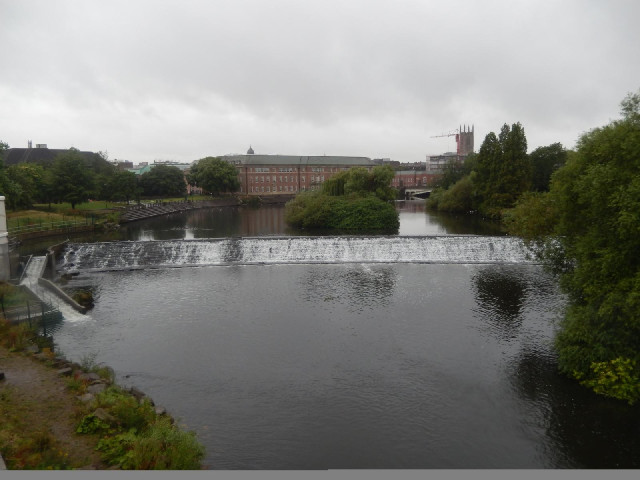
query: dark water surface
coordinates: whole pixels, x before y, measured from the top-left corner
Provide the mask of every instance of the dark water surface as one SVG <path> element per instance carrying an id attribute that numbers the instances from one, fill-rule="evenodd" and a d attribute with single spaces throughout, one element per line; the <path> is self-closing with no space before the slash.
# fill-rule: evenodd
<path id="1" fill-rule="evenodd" d="M 637 468 L 640 464 L 640 420 L 637 408 L 595 396 L 556 373 L 551 345 L 555 323 L 565 302 L 554 280 L 537 265 L 427 264 L 347 264 L 220 266 L 79 274 L 70 285 L 93 288 L 97 306 L 87 315 L 65 319 L 53 336 L 66 357 L 78 360 L 90 354 L 116 370 L 118 383 L 139 387 L 196 433 L 207 449 L 206 463 L 213 469 L 528 468 Z M 176 239 L 287 234 L 277 208 L 251 211 L 194 212 L 181 216 L 142 222 L 127 228 L 131 239 Z M 426 216 L 415 203 L 401 210 L 401 235 L 499 233 L 490 226 L 460 226 L 455 218 Z"/>

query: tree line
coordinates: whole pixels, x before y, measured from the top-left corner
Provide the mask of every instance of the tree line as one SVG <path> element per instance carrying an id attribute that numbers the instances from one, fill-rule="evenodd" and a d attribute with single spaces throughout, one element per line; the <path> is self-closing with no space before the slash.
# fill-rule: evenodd
<path id="1" fill-rule="evenodd" d="M 558 143 L 539 148 L 527 155 L 525 132 L 519 123 L 503 127 L 498 135 L 488 133 L 477 155 L 471 155 L 463 165 L 455 164 L 448 165 L 439 188 L 435 190 L 430 203 L 433 208 L 455 211 L 473 211 L 501 220 L 509 233 L 523 238 L 534 250 L 547 269 L 557 275 L 569 300 L 554 341 L 559 371 L 597 393 L 634 403 L 640 400 L 640 91 L 626 97 L 621 103 L 621 118 L 583 134 L 577 142 L 575 151 L 567 151 Z"/>
<path id="2" fill-rule="evenodd" d="M 495 219 L 501 219 L 504 212 L 513 207 L 518 199 L 524 192 L 533 191 L 542 192 L 548 190 L 552 173 L 566 163 L 569 153 L 560 143 L 538 148 L 527 155 L 527 141 L 523 126 L 519 122 L 511 125 L 504 124 L 497 136 L 493 131 L 486 135 L 478 153 L 470 153 L 463 163 L 453 159 L 446 164 L 437 187 L 432 193 L 427 203 L 428 208 L 444 211 L 463 213 L 476 213 Z"/>
<path id="3" fill-rule="evenodd" d="M 583 134 L 577 143 L 576 151 L 569 155 L 565 164 L 551 175 L 548 190 L 527 192 L 520 196 L 512 209 L 506 212 L 504 219 L 509 231 L 526 239 L 551 271 L 559 276 L 561 286 L 568 296 L 568 305 L 555 340 L 559 370 L 597 393 L 624 400 L 632 404 L 640 400 L 640 91 L 626 97 L 621 103 L 621 118 Z"/>
<path id="4" fill-rule="evenodd" d="M 156 165 L 147 172 L 141 175 L 119 169 L 108 161 L 106 154 L 98 153 L 99 161 L 92 160 L 84 154 L 73 148 L 61 153 L 50 163 L 20 163 L 8 166 L 4 165 L 4 154 L 9 148 L 8 144 L 0 141 L 0 193 L 4 195 L 7 208 L 15 210 L 32 208 L 34 204 L 46 204 L 66 202 L 71 204 L 73 210 L 77 204 L 93 199 L 117 202 L 140 201 L 141 198 L 173 197 L 186 195 L 188 181 L 195 186 L 200 186 L 205 192 L 215 194 L 237 190 L 239 183 L 235 167 L 218 158 L 207 157 L 194 164 L 185 178 L 184 172 L 176 166 L 166 165 Z"/>

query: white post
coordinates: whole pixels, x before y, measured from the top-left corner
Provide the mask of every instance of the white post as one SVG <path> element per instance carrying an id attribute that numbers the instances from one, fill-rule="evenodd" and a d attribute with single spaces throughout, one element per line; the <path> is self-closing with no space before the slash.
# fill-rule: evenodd
<path id="1" fill-rule="evenodd" d="M 0 281 L 7 282 L 10 278 L 10 266 L 9 253 L 8 236 L 6 216 L 5 205 L 5 197 L 0 195 Z"/>

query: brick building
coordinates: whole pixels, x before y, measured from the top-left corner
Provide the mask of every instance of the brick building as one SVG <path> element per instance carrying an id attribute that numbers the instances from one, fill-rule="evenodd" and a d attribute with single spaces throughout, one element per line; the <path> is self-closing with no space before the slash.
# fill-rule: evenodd
<path id="1" fill-rule="evenodd" d="M 295 194 L 301 191 L 314 190 L 319 190 L 326 180 L 337 173 L 348 170 L 353 167 L 362 167 L 370 171 L 376 165 L 369 157 L 270 155 L 254 154 L 251 147 L 246 155 L 225 155 L 220 158 L 235 165 L 238 170 L 240 185 L 239 193 L 251 195 Z"/>

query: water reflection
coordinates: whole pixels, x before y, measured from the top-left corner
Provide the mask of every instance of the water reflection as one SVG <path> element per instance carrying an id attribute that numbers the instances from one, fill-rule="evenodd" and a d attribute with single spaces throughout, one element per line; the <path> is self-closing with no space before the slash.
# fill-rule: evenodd
<path id="1" fill-rule="evenodd" d="M 340 304 L 352 311 L 361 310 L 365 308 L 372 309 L 388 305 L 395 292 L 397 277 L 397 271 L 391 266 L 371 266 L 363 264 L 359 265 L 349 266 L 337 274 L 333 270 L 317 269 L 309 269 L 305 279 L 304 300 L 311 303 L 324 302 L 328 307 L 332 304 Z"/>
<path id="2" fill-rule="evenodd" d="M 505 233 L 498 223 L 492 222 L 484 218 L 477 215 L 473 215 L 453 214 L 441 212 L 434 212 L 430 211 L 426 214 L 429 223 L 440 226 L 447 234 L 465 234 L 488 235 L 504 235 Z"/>
<path id="3" fill-rule="evenodd" d="M 511 377 L 516 391 L 528 404 L 529 422 L 537 422 L 544 430 L 547 438 L 542 455 L 552 468 L 623 468 L 636 469 L 640 467 L 638 455 L 640 451 L 640 410 L 627 404 L 590 393 L 576 382 L 558 374 L 555 356 L 528 349 L 521 353 Z"/>
<path id="4" fill-rule="evenodd" d="M 485 268 L 481 268 L 472 278 L 478 315 L 488 326 L 491 333 L 500 339 L 507 340 L 515 337 L 523 321 L 522 310 L 525 303 L 528 287 L 526 282 L 519 274 L 518 270 L 497 266 L 492 266 Z"/>

